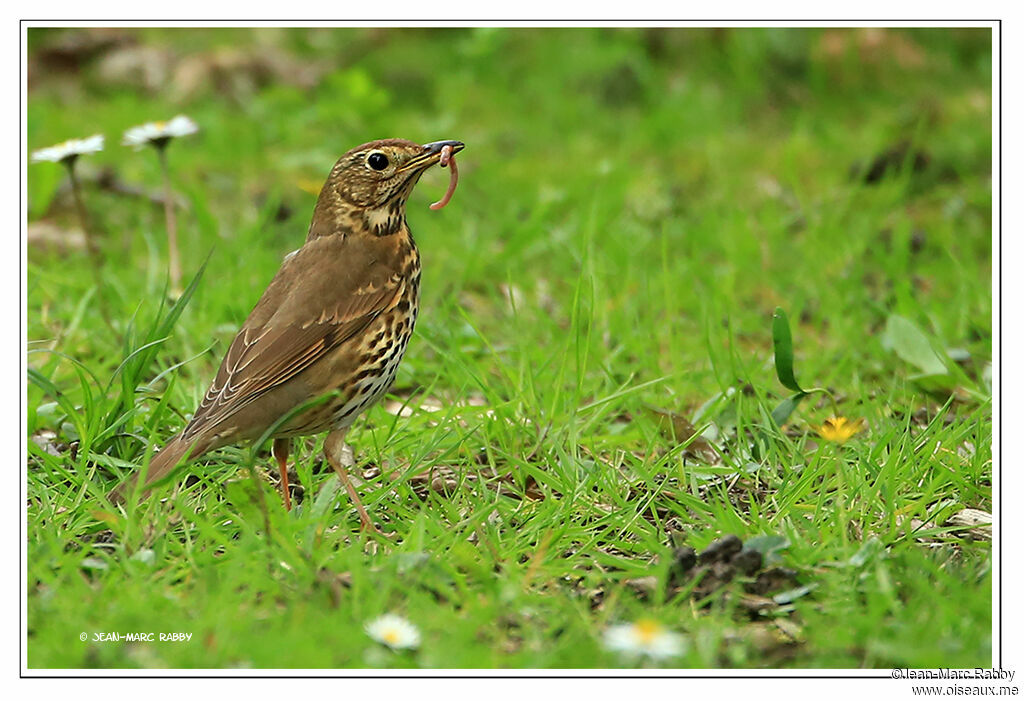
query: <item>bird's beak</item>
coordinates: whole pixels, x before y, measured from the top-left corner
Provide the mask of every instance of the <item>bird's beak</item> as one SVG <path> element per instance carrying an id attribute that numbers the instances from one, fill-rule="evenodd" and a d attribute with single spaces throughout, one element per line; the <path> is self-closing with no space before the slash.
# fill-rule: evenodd
<path id="1" fill-rule="evenodd" d="M 440 154 L 440 153 L 444 146 L 451 146 L 453 154 L 458 152 L 464 148 L 464 143 L 456 140 L 447 140 L 445 141 L 438 141 L 425 144 L 423 147 L 426 152 L 430 154 Z"/>
<path id="2" fill-rule="evenodd" d="M 456 140 L 445 140 L 428 143 L 423 146 L 423 152 L 412 159 L 399 169 L 402 171 L 424 169 L 433 165 L 439 162 L 442 150 L 446 146 L 450 146 L 452 155 L 456 154 L 465 147 L 464 143 Z"/>

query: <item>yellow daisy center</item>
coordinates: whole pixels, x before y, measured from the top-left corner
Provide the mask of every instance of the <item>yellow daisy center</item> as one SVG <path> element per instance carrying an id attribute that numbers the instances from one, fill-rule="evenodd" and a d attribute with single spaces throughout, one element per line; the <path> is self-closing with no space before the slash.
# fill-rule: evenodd
<path id="1" fill-rule="evenodd" d="M 658 622 L 651 620 L 640 620 L 633 625 L 638 639 L 645 644 L 649 644 L 662 634 L 662 627 Z"/>

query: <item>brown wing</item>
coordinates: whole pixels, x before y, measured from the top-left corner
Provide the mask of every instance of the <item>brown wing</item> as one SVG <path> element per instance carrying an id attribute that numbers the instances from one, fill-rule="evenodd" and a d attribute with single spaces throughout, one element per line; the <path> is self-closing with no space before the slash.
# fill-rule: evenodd
<path id="1" fill-rule="evenodd" d="M 398 303 L 406 282 L 388 261 L 379 259 L 380 252 L 356 240 L 333 236 L 315 239 L 287 259 L 231 344 L 214 380 L 182 435 L 187 439 L 213 429 L 261 395 L 294 377 L 340 345 L 356 337 L 381 313 Z"/>

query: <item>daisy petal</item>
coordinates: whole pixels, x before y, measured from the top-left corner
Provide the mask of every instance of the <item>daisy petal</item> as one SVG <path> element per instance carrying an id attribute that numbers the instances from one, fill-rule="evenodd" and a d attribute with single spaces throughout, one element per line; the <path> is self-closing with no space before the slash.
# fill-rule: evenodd
<path id="1" fill-rule="evenodd" d="M 31 156 L 32 162 L 62 162 L 83 155 L 102 151 L 104 144 L 104 135 L 97 134 L 84 139 L 71 139 L 56 145 L 34 151 Z"/>
<path id="2" fill-rule="evenodd" d="M 199 129 L 198 125 L 191 119 L 184 115 L 179 115 L 166 122 L 150 122 L 125 130 L 122 141 L 123 145 L 132 146 L 137 150 L 148 144 L 165 143 L 171 139 L 196 133 Z"/>
<path id="3" fill-rule="evenodd" d="M 684 637 L 669 630 L 656 621 L 642 620 L 629 624 L 622 624 L 609 627 L 604 633 L 604 647 L 610 651 L 618 653 L 626 657 L 635 657 L 646 656 L 653 660 L 662 660 L 681 655 L 685 648 Z"/>
<path id="4" fill-rule="evenodd" d="M 385 614 L 365 624 L 365 631 L 374 640 L 396 650 L 401 649 L 413 649 L 419 646 L 420 640 L 420 634 L 417 628 L 405 618 L 394 614 Z"/>

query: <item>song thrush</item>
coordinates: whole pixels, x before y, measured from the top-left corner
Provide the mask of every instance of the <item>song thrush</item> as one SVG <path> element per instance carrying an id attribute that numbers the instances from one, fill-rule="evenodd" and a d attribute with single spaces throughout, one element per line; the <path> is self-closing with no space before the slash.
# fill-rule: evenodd
<path id="1" fill-rule="evenodd" d="M 144 491 L 186 459 L 193 459 L 223 445 L 257 439 L 285 415 L 311 400 L 333 392 L 333 397 L 288 419 L 274 434 L 273 453 L 280 469 L 284 503 L 291 508 L 286 468 L 291 438 L 329 431 L 323 452 L 345 486 L 365 528 L 373 527 L 341 461 L 345 433 L 359 414 L 378 400 L 392 383 L 417 319 L 421 259 L 406 222 L 405 203 L 423 172 L 435 164 L 452 167 L 451 185 L 439 207 L 449 200 L 457 178 L 453 155 L 465 146 L 459 141 L 440 141 L 421 146 L 401 138 L 364 143 L 337 160 L 317 200 L 306 241 L 300 249 L 289 254 L 231 344 L 208 391 L 187 426 L 153 457 L 145 474 Z M 111 493 L 112 500 L 123 500 L 140 476 L 136 475 Z"/>

